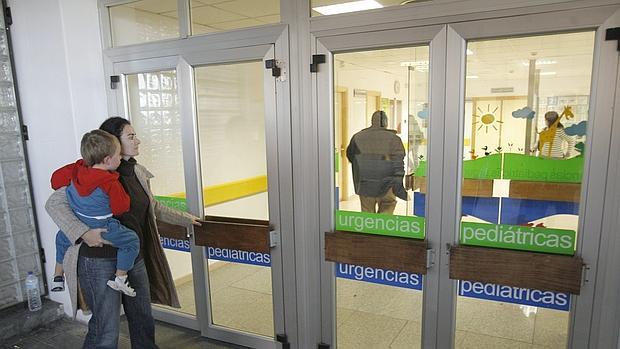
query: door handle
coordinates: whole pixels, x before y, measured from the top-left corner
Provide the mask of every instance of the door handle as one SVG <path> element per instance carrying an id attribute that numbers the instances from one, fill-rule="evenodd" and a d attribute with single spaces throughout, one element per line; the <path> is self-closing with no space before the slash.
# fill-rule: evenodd
<path id="1" fill-rule="evenodd" d="M 269 236 L 269 244 L 270 248 L 272 248 L 276 247 L 279 243 L 280 239 L 280 235 L 279 231 L 274 229 L 270 227 Z"/>

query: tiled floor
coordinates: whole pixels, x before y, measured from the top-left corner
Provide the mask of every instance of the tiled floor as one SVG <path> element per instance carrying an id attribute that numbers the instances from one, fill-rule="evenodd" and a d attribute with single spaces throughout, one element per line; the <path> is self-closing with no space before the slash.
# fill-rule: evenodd
<path id="1" fill-rule="evenodd" d="M 87 329 L 86 325 L 78 322 L 63 319 L 33 332 L 26 336 L 11 338 L 4 343 L 0 343 L 0 348 L 5 349 L 76 349 L 81 348 L 85 334 Z M 162 349 L 175 349 L 179 348 L 188 349 L 215 349 L 242 348 L 242 347 L 203 338 L 198 332 L 159 322 L 156 322 L 156 344 Z M 121 330 L 118 349 L 131 349 L 126 320 L 121 320 Z"/>
<path id="2" fill-rule="evenodd" d="M 345 279 L 337 279 L 337 324 L 338 348 L 420 348 L 422 292 L 418 291 Z M 460 297 L 457 304 L 455 347 L 459 349 L 512 348 L 544 349 L 564 348 L 567 336 L 568 312 Z M 213 287 L 214 319 L 221 325 L 268 336 L 273 335 L 273 326 L 269 268 L 222 262 L 212 272 L 211 279 Z M 16 339 L 0 348 L 21 348 L 46 349 L 63 347 L 67 349 L 80 348 L 87 327 L 78 323 L 62 320 L 56 327 L 40 329 L 26 338 Z M 157 344 L 162 348 L 231 348 L 235 347 L 201 338 L 198 332 L 158 322 L 156 332 Z M 193 284 L 190 280 L 178 286 L 184 311 L 194 310 Z M 130 348 L 126 321 L 122 321 L 119 348 Z"/>
<path id="3" fill-rule="evenodd" d="M 418 291 L 345 279 L 337 279 L 337 322 L 338 348 L 420 348 L 422 292 Z M 462 297 L 458 297 L 455 345 L 459 349 L 477 349 L 526 348 L 537 349 L 564 348 L 567 336 L 568 313 L 560 311 Z M 273 326 L 269 268 L 223 262 L 212 270 L 211 280 L 213 285 L 214 319 L 221 325 L 268 336 L 273 335 Z M 178 285 L 180 294 L 192 294 L 183 290 L 193 290 L 193 285 L 191 281 Z M 186 307 L 192 308 L 192 297 L 180 300 Z"/>

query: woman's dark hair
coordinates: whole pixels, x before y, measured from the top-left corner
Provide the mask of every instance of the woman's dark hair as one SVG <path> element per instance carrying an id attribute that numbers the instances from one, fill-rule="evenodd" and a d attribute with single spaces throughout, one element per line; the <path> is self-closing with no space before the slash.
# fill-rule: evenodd
<path id="1" fill-rule="evenodd" d="M 559 119 L 559 116 L 557 112 L 553 111 L 549 111 L 544 115 L 547 125 L 550 126 L 554 123 Z M 556 127 L 561 129 L 564 128 L 564 127 L 559 121 Z"/>
<path id="2" fill-rule="evenodd" d="M 104 121 L 99 128 L 100 129 L 105 131 L 113 135 L 120 141 L 122 132 L 125 126 L 131 124 L 128 120 L 121 117 L 111 117 Z"/>

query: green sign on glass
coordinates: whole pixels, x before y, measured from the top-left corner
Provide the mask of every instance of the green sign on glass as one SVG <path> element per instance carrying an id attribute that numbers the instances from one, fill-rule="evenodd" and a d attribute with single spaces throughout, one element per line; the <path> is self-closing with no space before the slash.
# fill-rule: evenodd
<path id="1" fill-rule="evenodd" d="M 584 160 L 583 156 L 579 156 L 569 159 L 551 159 L 520 154 L 507 153 L 504 158 L 503 179 L 543 182 L 576 183 L 581 183 Z"/>
<path id="2" fill-rule="evenodd" d="M 336 230 L 371 234 L 411 238 L 420 239 L 424 239 L 425 225 L 425 221 L 424 217 L 408 216 L 390 215 L 361 212 L 357 212 L 336 210 Z"/>
<path id="3" fill-rule="evenodd" d="M 163 196 L 154 196 L 155 199 L 159 202 L 165 206 L 173 208 L 182 211 L 187 212 L 187 208 L 186 199 L 184 198 L 171 197 Z"/>
<path id="4" fill-rule="evenodd" d="M 574 255 L 576 239 L 576 232 L 571 230 L 541 228 L 525 226 L 462 222 L 461 224 L 460 239 L 461 244 L 468 245 L 500 248 L 568 255 Z"/>

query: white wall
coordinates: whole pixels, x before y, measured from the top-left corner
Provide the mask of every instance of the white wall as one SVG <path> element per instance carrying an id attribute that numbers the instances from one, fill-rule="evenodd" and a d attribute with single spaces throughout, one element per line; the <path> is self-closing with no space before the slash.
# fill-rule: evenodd
<path id="1" fill-rule="evenodd" d="M 42 246 L 45 250 L 47 280 L 52 281 L 55 256 L 54 238 L 57 228 L 45 212 L 44 204 L 51 192 L 49 178 L 54 169 L 79 157 L 79 140 L 85 131 L 96 128 L 108 116 L 96 0 L 9 0 L 13 18 L 11 30 L 16 71 L 23 121 L 28 126 L 30 139 L 27 143 L 34 200 Z M 67 291 L 59 293 L 50 293 L 49 298 L 64 304 L 66 314 L 73 313 Z"/>

